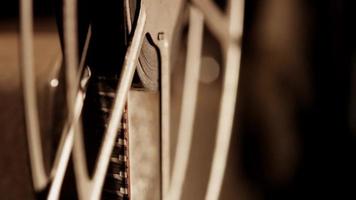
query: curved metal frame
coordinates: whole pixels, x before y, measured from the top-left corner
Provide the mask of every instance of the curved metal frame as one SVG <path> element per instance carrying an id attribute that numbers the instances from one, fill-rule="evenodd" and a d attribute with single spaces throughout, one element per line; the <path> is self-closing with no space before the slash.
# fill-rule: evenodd
<path id="1" fill-rule="evenodd" d="M 160 50 L 161 60 L 161 99 L 162 197 L 164 199 L 172 200 L 181 199 L 182 190 L 188 165 L 192 137 L 200 67 L 200 59 L 201 53 L 204 22 L 220 43 L 224 51 L 225 63 L 225 69 L 216 140 L 211 171 L 205 200 L 218 200 L 224 175 L 232 130 L 236 101 L 241 54 L 241 48 L 238 43 L 242 37 L 244 0 L 228 0 L 228 14 L 221 12 L 217 6 L 210 0 L 192 0 L 190 7 L 190 28 L 188 38 L 188 47 L 182 109 L 177 147 L 172 174 L 170 168 L 170 58 L 174 29 L 185 0 L 142 0 L 138 19 L 131 42 L 126 55 L 117 91 L 112 114 L 101 146 L 93 178 L 89 178 L 88 171 L 85 164 L 85 155 L 83 145 L 83 138 L 79 121 L 85 95 L 85 91 L 80 90 L 76 67 L 78 63 L 76 48 L 76 0 L 65 0 L 64 9 L 64 31 L 66 64 L 67 98 L 69 115 L 50 175 L 45 173 L 43 159 L 43 155 L 40 136 L 35 84 L 33 72 L 33 35 L 32 0 L 21 0 L 21 63 L 28 142 L 34 188 L 38 191 L 42 190 L 51 182 L 48 199 L 58 199 L 60 190 L 70 155 L 73 148 L 74 165 L 80 199 L 99 199 L 104 181 L 107 168 L 125 103 L 128 91 L 131 85 L 143 39 L 146 33 L 157 36 L 152 38 Z M 90 37 L 90 29 L 87 36 Z"/>

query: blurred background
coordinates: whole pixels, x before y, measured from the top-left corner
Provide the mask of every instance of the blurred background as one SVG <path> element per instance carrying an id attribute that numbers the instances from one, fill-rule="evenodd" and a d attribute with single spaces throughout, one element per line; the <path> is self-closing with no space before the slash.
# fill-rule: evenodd
<path id="1" fill-rule="evenodd" d="M 356 27 L 356 2 L 344 0 L 245 0 L 245 11 L 244 34 L 242 41 L 242 60 L 234 130 L 221 199 L 257 200 L 268 199 L 356 199 Z M 1 199 L 33 199 L 37 198 L 32 189 L 25 132 L 22 96 L 20 84 L 19 53 L 18 1 L 3 0 L 0 9 L 0 190 Z M 216 39 L 205 28 L 201 76 L 194 138 L 192 151 L 183 199 L 203 199 L 207 183 L 213 149 L 222 78 L 221 55 Z M 52 66 L 56 63 L 61 52 L 54 12 L 54 2 L 49 0 L 35 0 L 35 66 L 40 102 L 46 102 L 45 89 L 48 79 L 43 78 L 54 72 Z M 173 89 L 173 109 L 178 111 L 180 107 L 181 84 L 174 84 Z M 175 66 L 172 77 L 176 83 L 182 81 L 184 74 L 182 69 Z M 176 66 L 184 64 L 184 46 L 181 55 L 177 55 Z M 223 10 L 225 1 L 216 1 Z M 178 121 L 179 117 L 173 114 L 173 122 Z M 179 123 L 172 123 L 174 128 Z"/>

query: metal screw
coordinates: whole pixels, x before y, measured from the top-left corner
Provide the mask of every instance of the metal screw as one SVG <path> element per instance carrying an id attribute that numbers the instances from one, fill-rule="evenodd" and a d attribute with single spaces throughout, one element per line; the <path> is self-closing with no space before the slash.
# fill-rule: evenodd
<path id="1" fill-rule="evenodd" d="M 157 38 L 157 39 L 161 41 L 162 40 L 164 40 L 164 32 L 159 32 Z"/>

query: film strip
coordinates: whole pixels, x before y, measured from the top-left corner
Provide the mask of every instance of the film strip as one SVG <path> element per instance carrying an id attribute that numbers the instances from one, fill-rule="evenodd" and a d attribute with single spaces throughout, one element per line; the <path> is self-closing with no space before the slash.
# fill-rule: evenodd
<path id="1" fill-rule="evenodd" d="M 102 199 L 119 200 L 129 200 L 129 171 L 128 166 L 129 168 L 128 161 L 129 163 L 128 156 L 128 119 L 127 106 L 126 104 L 121 123 L 121 125 L 118 131 L 119 131 L 111 157 L 106 179 L 103 190 Z"/>
<path id="2" fill-rule="evenodd" d="M 129 175 L 128 162 L 129 164 L 128 155 L 128 118 L 127 105 L 126 105 L 123 113 L 114 148 L 111 154 L 110 160 L 102 192 L 101 199 L 106 200 L 129 200 Z M 91 88 L 89 85 L 89 92 L 91 104 L 88 105 L 88 109 L 90 110 L 91 118 L 90 122 L 94 124 L 87 124 L 91 133 L 97 135 L 90 141 L 97 143 L 96 145 L 100 145 L 101 136 L 108 125 L 110 115 L 112 111 L 113 102 L 116 96 L 115 92 L 118 80 L 117 77 L 98 76 L 93 78 Z"/>

